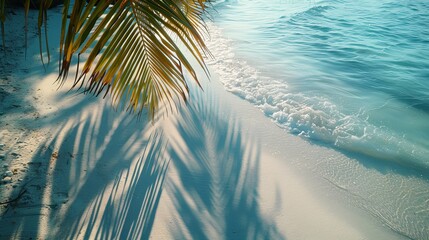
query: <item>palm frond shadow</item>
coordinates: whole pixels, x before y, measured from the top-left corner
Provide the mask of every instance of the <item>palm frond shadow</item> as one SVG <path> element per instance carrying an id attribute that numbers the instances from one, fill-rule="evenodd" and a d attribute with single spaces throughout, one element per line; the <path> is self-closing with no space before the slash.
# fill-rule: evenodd
<path id="1" fill-rule="evenodd" d="M 162 135 L 157 133 L 151 137 L 152 144 L 146 148 L 142 156 L 127 169 L 115 175 L 115 178 L 111 186 L 106 186 L 94 196 L 86 196 L 78 194 L 77 199 L 81 199 L 75 204 L 82 205 L 81 198 L 88 198 L 83 215 L 77 218 L 68 232 L 63 232 L 59 235 L 69 239 L 75 239 L 81 237 L 88 239 L 145 239 L 149 237 L 160 198 L 168 164 L 168 161 L 161 156 L 164 151 L 165 146 L 162 140 Z M 74 215 L 73 210 L 81 206 L 70 206 L 70 214 Z M 88 188 L 92 188 L 91 183 L 89 179 L 88 184 Z M 111 170 L 116 169 L 113 165 Z"/>
<path id="2" fill-rule="evenodd" d="M 145 123 L 136 121 L 134 117 L 126 113 L 119 115 L 106 105 L 99 106 L 78 101 L 75 103 L 83 108 L 72 116 L 64 116 L 60 113 L 56 116 L 50 116 L 63 123 L 54 134 L 52 138 L 41 144 L 28 165 L 30 169 L 23 181 L 27 183 L 27 191 L 15 206 L 10 206 L 10 211 L 0 218 L 0 226 L 2 221 L 15 221 L 15 227 L 8 229 L 0 234 L 5 237 L 35 237 L 47 228 L 52 239 L 100 238 L 144 238 L 149 236 L 161 193 L 168 162 L 164 155 L 166 144 L 161 130 L 156 130 L 150 135 Z M 70 191 L 64 192 L 64 186 L 69 186 Z M 58 225 L 62 229 L 54 229 Z M 18 188 L 13 195 L 18 194 Z"/>
<path id="3" fill-rule="evenodd" d="M 171 161 L 178 173 L 179 181 L 169 181 L 165 191 L 172 195 L 174 206 L 180 217 L 182 223 L 177 223 L 172 229 L 172 235 L 177 239 L 286 239 L 280 233 L 273 222 L 266 218 L 262 213 L 258 195 L 259 179 L 259 167 L 261 159 L 259 144 L 256 140 L 244 134 L 239 122 L 235 121 L 233 115 L 220 109 L 218 105 L 209 103 L 217 102 L 212 99 L 190 107 L 182 112 L 182 118 L 176 122 L 178 137 L 171 139 Z"/>

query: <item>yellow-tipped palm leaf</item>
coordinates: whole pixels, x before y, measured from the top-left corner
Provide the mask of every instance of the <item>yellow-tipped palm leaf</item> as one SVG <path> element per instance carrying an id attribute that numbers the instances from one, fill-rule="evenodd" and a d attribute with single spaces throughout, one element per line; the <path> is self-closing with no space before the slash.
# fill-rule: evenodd
<path id="1" fill-rule="evenodd" d="M 206 71 L 202 54 L 207 52 L 201 33 L 204 27 L 201 15 L 205 9 L 205 1 L 201 0 L 128 0 L 106 1 L 90 0 L 88 4 L 84 1 L 75 1 L 65 0 L 64 7 L 60 47 L 60 78 L 63 82 L 67 77 L 73 56 L 87 53 L 86 62 L 78 68 L 74 86 L 84 86 L 87 92 L 98 94 L 104 91 L 110 94 L 115 104 L 125 101 L 127 107 L 140 114 L 143 108 L 147 108 L 152 118 L 158 107 L 163 103 L 173 107 L 179 99 L 186 101 L 188 92 L 188 86 L 183 74 L 186 69 L 198 84 L 198 78 L 192 66 L 177 44 L 177 39 L 187 49 L 201 67 Z M 72 10 L 67 20 L 70 6 Z"/>
<path id="2" fill-rule="evenodd" d="M 20 4 L 24 7 L 25 19 L 25 29 L 24 27 L 25 35 L 25 49 L 27 50 L 28 17 L 30 5 L 34 6 L 38 6 L 39 9 L 38 24 L 37 23 L 38 29 L 39 39 L 40 55 L 42 63 L 44 64 L 43 53 L 43 44 L 41 34 L 42 36 L 42 27 L 45 26 L 45 40 L 48 62 L 50 61 L 50 56 L 48 44 L 47 27 L 47 11 L 52 5 L 54 0 L 12 0 L 8 3 Z M 5 37 L 4 24 L 6 20 L 6 12 L 5 8 L 7 1 L 5 0 L 0 0 L 0 24 L 1 28 L 2 44 L 3 48 L 5 48 Z M 55 5 L 59 4 L 60 0 L 56 0 L 56 4 Z"/>

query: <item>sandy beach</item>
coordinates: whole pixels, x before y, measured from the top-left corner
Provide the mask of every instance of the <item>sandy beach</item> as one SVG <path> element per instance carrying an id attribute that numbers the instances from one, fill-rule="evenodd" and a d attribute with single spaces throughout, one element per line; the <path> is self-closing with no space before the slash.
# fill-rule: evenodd
<path id="1" fill-rule="evenodd" d="M 40 61 L 38 43 L 34 28 L 30 28 L 30 40 L 27 57 L 24 58 L 22 27 L 7 33 L 7 39 L 13 39 L 6 52 L 0 53 L 0 160 L 2 181 L 0 187 L 0 239 L 324 239 L 408 239 L 394 223 L 388 224 L 349 201 L 349 186 L 343 186 L 315 174 L 314 162 L 351 162 L 358 173 L 365 168 L 354 159 L 331 148 L 311 143 L 280 128 L 256 108 L 242 99 L 224 90 L 215 72 L 208 81 L 201 72 L 203 91 L 193 84 L 188 104 L 181 106 L 177 113 L 163 115 L 162 110 L 154 123 L 112 108 L 109 100 L 69 91 L 70 83 L 60 87 L 55 83 L 58 73 L 57 52 L 61 7 L 49 11 L 49 39 L 53 59 L 44 71 Z M 8 21 L 23 24 L 23 10 L 16 10 Z M 37 12 L 31 12 L 31 19 L 37 19 Z"/>

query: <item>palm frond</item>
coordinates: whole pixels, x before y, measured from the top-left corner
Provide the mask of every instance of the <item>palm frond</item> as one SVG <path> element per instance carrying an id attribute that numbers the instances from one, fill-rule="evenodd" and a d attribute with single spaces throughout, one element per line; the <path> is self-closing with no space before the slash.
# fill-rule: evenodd
<path id="1" fill-rule="evenodd" d="M 42 28 L 44 25 L 45 39 L 46 49 L 48 60 L 49 63 L 50 61 L 50 55 L 48 38 L 47 27 L 47 21 L 48 23 L 47 14 L 47 10 L 51 5 L 53 0 L 40 0 L 39 12 L 38 19 L 38 33 L 39 39 L 40 57 L 43 64 L 44 65 L 45 65 L 43 55 L 42 56 L 43 51 L 42 32 Z M 28 6 L 29 8 L 29 3 Z"/>
<path id="2" fill-rule="evenodd" d="M 99 94 L 104 91 L 111 96 L 115 106 L 125 100 L 127 108 L 140 114 L 147 107 L 149 115 L 153 118 L 155 112 L 161 104 L 166 104 L 171 107 L 176 106 L 178 100 L 187 101 L 188 85 L 184 76 L 184 71 L 189 72 L 194 80 L 198 83 L 198 77 L 191 64 L 178 44 L 178 40 L 197 62 L 201 68 L 207 71 L 202 55 L 208 52 L 203 40 L 204 24 L 200 15 L 205 11 L 205 0 L 134 0 L 104 1 L 90 0 L 88 4 L 83 1 L 75 1 L 68 21 L 67 14 L 63 14 L 60 48 L 60 80 L 66 81 L 73 56 L 77 54 L 78 62 L 82 54 L 88 54 L 84 67 L 78 68 L 74 86 L 84 86 L 85 91 L 95 94 Z M 70 5 L 70 0 L 66 0 L 64 6 L 66 11 Z"/>
<path id="3" fill-rule="evenodd" d="M 25 45 L 24 43 L 25 49 L 25 57 L 27 56 L 28 42 L 28 17 L 30 5 L 30 1 L 32 0 L 25 0 L 24 2 L 25 24 L 24 28 L 25 36 Z"/>

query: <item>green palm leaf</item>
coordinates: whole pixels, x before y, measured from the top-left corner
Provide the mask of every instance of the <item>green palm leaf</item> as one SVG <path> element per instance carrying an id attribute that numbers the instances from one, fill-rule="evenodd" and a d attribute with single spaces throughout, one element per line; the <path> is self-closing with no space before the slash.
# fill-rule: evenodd
<path id="1" fill-rule="evenodd" d="M 155 111 L 162 105 L 176 106 L 178 100 L 186 101 L 188 93 L 188 87 L 184 74 L 185 70 L 190 73 L 193 79 L 198 83 L 198 79 L 193 67 L 177 44 L 178 40 L 197 62 L 207 72 L 202 55 L 208 52 L 203 40 L 204 25 L 201 16 L 205 9 L 205 0 L 136 0 L 104 1 L 90 0 L 88 4 L 83 1 L 74 1 L 69 19 L 67 19 L 67 10 L 70 6 L 70 0 L 65 0 L 60 47 L 60 80 L 66 81 L 73 56 L 77 53 L 78 59 L 84 53 L 88 56 L 83 66 L 78 68 L 74 86 L 84 87 L 85 91 L 96 94 L 103 92 L 110 94 L 115 105 L 125 102 L 125 107 L 140 114 L 145 107 L 153 119 Z"/>

